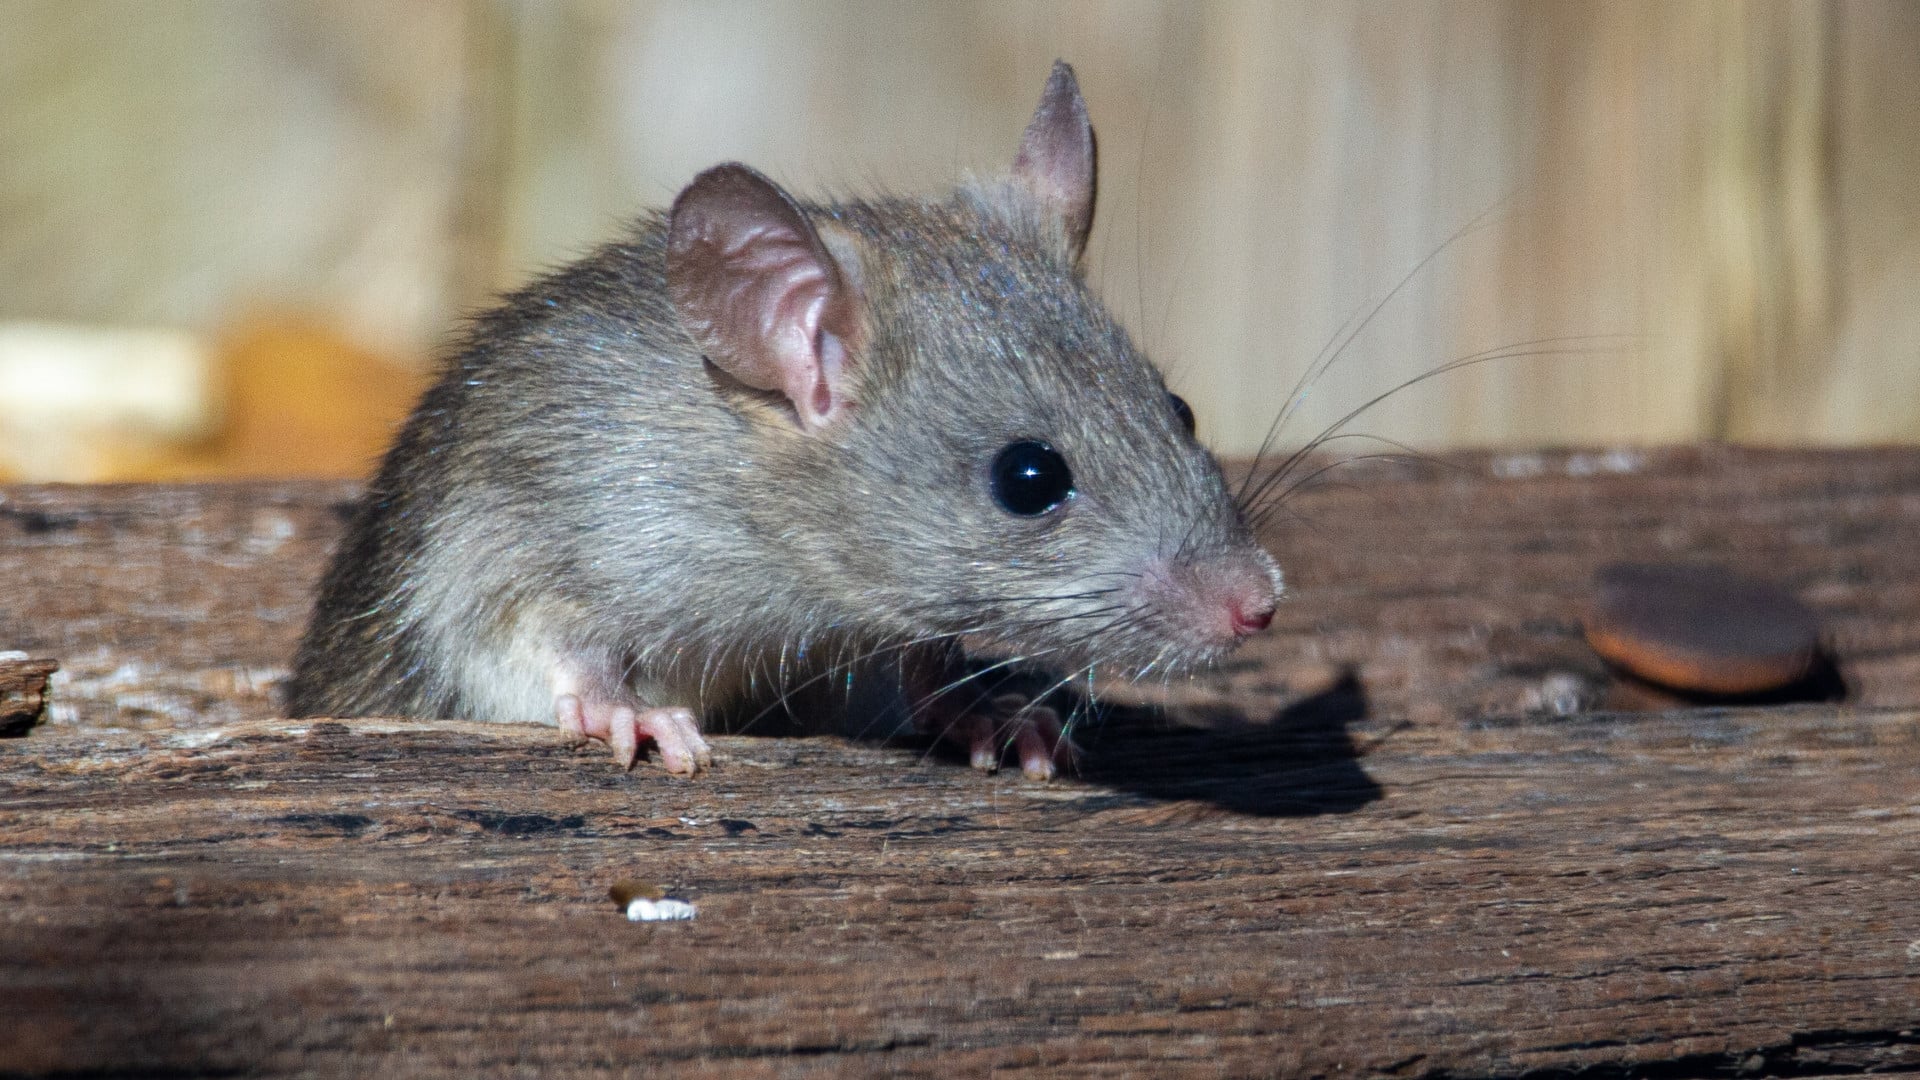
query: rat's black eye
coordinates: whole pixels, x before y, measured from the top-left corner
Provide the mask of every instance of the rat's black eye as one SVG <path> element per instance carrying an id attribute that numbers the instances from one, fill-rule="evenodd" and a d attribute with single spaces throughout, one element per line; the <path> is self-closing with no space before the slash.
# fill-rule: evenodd
<path id="1" fill-rule="evenodd" d="M 1072 473 L 1063 457 L 1045 442 L 1025 440 L 1009 444 L 996 456 L 991 469 L 991 484 L 995 501 L 1006 511 L 1017 516 L 1030 517 L 1042 515 L 1058 506 L 1074 493 Z"/>
<path id="2" fill-rule="evenodd" d="M 1187 432 L 1191 435 L 1196 432 L 1196 422 L 1194 414 L 1191 408 L 1185 400 L 1176 394 L 1169 393 L 1170 402 L 1177 416 Z"/>

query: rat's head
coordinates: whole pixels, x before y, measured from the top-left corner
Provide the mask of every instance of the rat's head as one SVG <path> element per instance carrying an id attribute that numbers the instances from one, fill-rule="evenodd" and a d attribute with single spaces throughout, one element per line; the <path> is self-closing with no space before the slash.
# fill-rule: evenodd
<path id="1" fill-rule="evenodd" d="M 983 645 L 1072 667 L 1175 668 L 1216 658 L 1271 621 L 1279 572 L 1255 541 L 1212 458 L 1194 438 L 1192 415 L 1087 288 L 1077 266 L 1093 219 L 1094 139 L 1071 69 L 1057 64 L 1008 177 L 937 202 L 880 201 L 808 210 L 747 167 L 726 164 L 701 175 L 676 200 L 669 227 L 668 281 L 682 321 L 763 447 L 768 501 L 778 504 L 797 574 L 835 606 L 896 635 L 962 634 Z"/>

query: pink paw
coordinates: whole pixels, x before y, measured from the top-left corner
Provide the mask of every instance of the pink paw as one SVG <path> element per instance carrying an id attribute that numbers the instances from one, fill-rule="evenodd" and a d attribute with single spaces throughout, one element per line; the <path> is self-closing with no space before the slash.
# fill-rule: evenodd
<path id="1" fill-rule="evenodd" d="M 1025 777 L 1036 780 L 1050 780 L 1058 774 L 1075 772 L 1077 749 L 1065 733 L 1057 712 L 1049 707 L 1035 704 L 1022 695 L 1010 694 L 995 698 L 986 708 L 963 715 L 944 734 L 945 738 L 966 748 L 973 768 L 996 773 L 1009 746 L 1015 751 Z"/>
<path id="2" fill-rule="evenodd" d="M 593 739 L 608 743 L 617 764 L 630 770 L 638 759 L 641 742 L 651 740 L 658 749 L 663 767 L 671 774 L 691 776 L 712 765 L 711 749 L 702 736 L 694 713 L 684 708 L 636 709 L 628 705 L 583 701 L 573 693 L 561 693 L 554 697 L 555 716 L 561 730 L 576 740 Z"/>

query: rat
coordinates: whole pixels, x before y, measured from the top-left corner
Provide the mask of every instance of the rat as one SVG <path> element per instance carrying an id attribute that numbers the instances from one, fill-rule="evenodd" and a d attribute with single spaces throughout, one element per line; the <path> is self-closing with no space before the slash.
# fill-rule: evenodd
<path id="1" fill-rule="evenodd" d="M 697 175 L 664 212 L 642 216 L 624 237 L 526 286 L 471 322 L 366 487 L 322 582 L 285 691 L 290 716 L 399 716 L 555 724 L 574 741 L 603 740 L 624 769 L 650 741 L 667 772 L 691 776 L 713 764 L 701 723 L 731 707 L 877 663 L 890 672 L 916 722 L 991 772 L 1010 751 L 1031 778 L 1072 769 L 1075 748 L 1057 713 L 1034 700 L 966 693 L 968 654 L 985 651 L 1075 672 L 1171 673 L 1213 662 L 1271 622 L 1283 580 L 1193 429 L 1192 413 L 1091 291 L 1081 271 L 1096 199 L 1096 141 L 1072 67 L 1057 61 L 1008 173 L 933 197 L 801 202 L 753 168 L 728 162 Z"/>

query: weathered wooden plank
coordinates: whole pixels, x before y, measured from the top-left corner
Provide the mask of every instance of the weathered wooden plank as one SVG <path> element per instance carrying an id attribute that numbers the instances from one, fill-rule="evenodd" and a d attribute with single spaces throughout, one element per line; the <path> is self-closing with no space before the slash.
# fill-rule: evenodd
<path id="1" fill-rule="evenodd" d="M 1215 676 L 1130 693 L 1187 704 L 1194 715 L 1262 717 L 1357 670 L 1372 713 L 1430 719 L 1607 703 L 1615 693 L 1575 625 L 1594 569 L 1611 560 L 1701 558 L 1730 562 L 1795 589 L 1825 620 L 1856 704 L 1920 704 L 1920 476 L 1920 455 L 1912 451 L 1778 452 L 1716 449 L 1450 456 L 1409 468 L 1354 466 L 1322 478 L 1340 482 L 1292 497 L 1268 535 L 1291 586 L 1273 627 Z M 0 647 L 61 659 L 51 722 L 121 727 L 222 724 L 274 715 L 271 686 L 281 675 L 305 615 L 309 589 L 354 488 L 340 483 L 288 482 L 259 484 L 0 488 Z"/>
<path id="2" fill-rule="evenodd" d="M 273 723 L 182 735 L 58 736 L 6 760 L 0 970 L 10 1014 L 0 1060 L 15 1070 L 195 1068 L 337 1072 L 403 1065 L 413 1075 L 558 1070 L 610 1075 L 680 1069 L 754 1075 L 1003 1069 L 1037 1075 L 1175 1074 L 1506 1074 L 1699 1058 L 1701 1072 L 1731 1070 L 1757 1055 L 1770 1071 L 1839 1065 L 1855 1053 L 1883 1065 L 1920 1069 L 1920 801 L 1920 712 L 1809 708 L 1424 727 L 1386 738 L 1361 759 L 1330 757 L 1314 729 L 1214 740 L 1144 729 L 1098 732 L 1090 780 L 1046 787 L 840 740 L 723 739 L 724 767 L 700 783 L 612 770 L 537 733 L 454 725 Z M 701 905 L 693 924 L 629 925 L 604 893 L 626 876 L 664 882 Z M 1295 801 L 1313 789 L 1342 813 Z M 1171 776 L 1187 797 L 1163 799 Z"/>
<path id="3" fill-rule="evenodd" d="M 115 727 L 175 727 L 263 718 L 275 712 L 271 686 L 281 676 L 310 605 L 310 592 L 355 487 L 344 483 L 308 481 L 222 485 L 0 487 L 0 647 L 61 660 L 49 723 Z"/>
<path id="4" fill-rule="evenodd" d="M 1617 456 L 1556 454 L 1451 459 L 1450 467 L 1359 475 L 1352 487 L 1306 494 L 1273 538 L 1296 590 L 1270 637 L 1218 675 L 1131 694 L 1169 704 L 1165 715 L 1120 707 L 1086 730 L 1087 776 L 1051 786 L 977 774 L 913 746 L 731 736 L 714 775 L 687 783 L 646 768 L 622 775 L 541 730 L 454 724 L 271 721 L 271 696 L 344 486 L 6 490 L 0 522 L 0 646 L 62 659 L 53 722 L 0 749 L 0 1072 L 717 1075 L 955 1074 L 998 1069 L 1030 1075 L 1608 1075 L 1920 1070 L 1920 576 L 1920 452 L 1781 454 L 1713 450 Z M 1593 567 L 1616 558 L 1719 557 L 1790 585 L 1824 617 L 1850 703 L 1632 714 L 1594 710 L 1621 695 L 1580 644 L 1573 616 Z M 604 895 L 621 878 L 662 881 L 701 905 L 693 923 L 629 925 Z"/>

